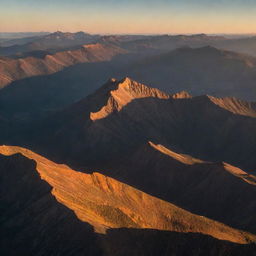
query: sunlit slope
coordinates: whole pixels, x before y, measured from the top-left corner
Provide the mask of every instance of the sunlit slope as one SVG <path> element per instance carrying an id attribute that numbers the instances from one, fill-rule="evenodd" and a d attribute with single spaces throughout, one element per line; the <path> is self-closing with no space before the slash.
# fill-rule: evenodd
<path id="1" fill-rule="evenodd" d="M 183 232 L 195 232 L 210 235 L 216 238 L 242 244 L 255 240 L 255 236 L 231 228 L 225 225 L 201 216 L 195 215 L 179 208 L 174 205 L 148 195 L 127 185 L 105 176 L 98 173 L 86 174 L 77 172 L 64 165 L 57 164 L 29 150 L 23 148 L 12 146 L 0 146 L 0 153 L 3 155 L 11 155 L 19 153 L 30 159 L 33 159 L 37 164 L 36 168 L 42 179 L 46 181 L 53 187 L 52 192 L 57 200 L 75 212 L 79 219 L 93 225 L 98 232 L 103 232 L 107 228 L 118 228 L 122 227 L 133 228 L 145 228 Z"/>
<path id="2" fill-rule="evenodd" d="M 106 61 L 111 60 L 115 56 L 119 54 L 123 54 L 127 52 L 126 51 L 116 46 L 96 43 L 97 44 L 92 44 L 84 45 L 76 49 L 71 50 L 61 51 L 51 54 L 47 54 L 42 58 L 37 58 L 32 56 L 16 59 L 5 57 L 0 57 L 0 88 L 1 88 L 16 80 L 22 79 L 27 77 L 52 74 L 61 70 L 67 67 L 80 63 L 84 63 Z"/>

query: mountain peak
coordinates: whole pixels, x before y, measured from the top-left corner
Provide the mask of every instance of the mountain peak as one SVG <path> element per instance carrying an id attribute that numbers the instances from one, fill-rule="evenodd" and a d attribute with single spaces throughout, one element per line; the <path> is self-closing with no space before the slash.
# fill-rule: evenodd
<path id="1" fill-rule="evenodd" d="M 103 88 L 108 90 L 109 89 L 107 97 L 106 104 L 102 107 L 96 112 L 91 112 L 90 115 L 91 120 L 96 121 L 94 120 L 102 119 L 106 117 L 110 114 L 117 111 L 118 112 L 122 110 L 122 108 L 135 99 L 151 97 L 166 99 L 170 98 L 170 96 L 159 90 L 155 88 L 148 87 L 145 85 L 135 81 L 128 77 L 126 77 L 119 81 L 112 78 Z"/>

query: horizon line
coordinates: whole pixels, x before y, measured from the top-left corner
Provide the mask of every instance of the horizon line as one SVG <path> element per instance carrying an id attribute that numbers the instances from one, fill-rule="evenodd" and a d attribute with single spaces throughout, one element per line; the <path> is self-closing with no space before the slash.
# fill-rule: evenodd
<path id="1" fill-rule="evenodd" d="M 51 31 L 0 31 L 0 34 L 9 33 L 54 33 L 58 32 L 67 33 L 75 33 L 82 32 L 94 35 L 204 35 L 202 34 L 209 35 L 256 35 L 256 32 L 247 32 L 249 33 L 241 32 L 227 32 L 229 33 L 219 32 L 210 33 L 204 32 L 187 32 L 183 33 L 175 32 L 153 33 L 147 33 L 143 32 L 137 33 L 128 33 L 124 32 L 116 33 L 103 32 L 105 33 L 89 32 L 81 30 L 77 30 L 72 32 L 71 31 L 57 30 L 53 30 Z"/>

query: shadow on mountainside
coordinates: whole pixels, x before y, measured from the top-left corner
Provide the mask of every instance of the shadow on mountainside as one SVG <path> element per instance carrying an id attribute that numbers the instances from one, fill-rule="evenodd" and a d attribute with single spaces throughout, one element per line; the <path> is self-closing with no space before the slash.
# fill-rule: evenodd
<path id="1" fill-rule="evenodd" d="M 1 240 L 1 255 L 50 255 L 85 255 L 100 256 L 147 255 L 151 256 L 158 255 L 188 255 L 192 256 L 207 255 L 221 256 L 234 255 L 243 255 L 254 256 L 256 251 L 253 244 L 245 245 L 241 245 L 215 239 L 206 235 L 191 233 L 182 233 L 143 229 L 114 229 L 108 230 L 106 234 L 95 234 L 91 226 L 86 223 L 79 221 L 73 212 L 56 201 L 54 197 L 50 194 L 51 188 L 47 183 L 41 180 L 35 168 L 35 162 L 27 159 L 19 154 L 11 156 L 0 156 L 1 186 L 1 232 L 0 236 Z"/>
<path id="2" fill-rule="evenodd" d="M 218 240 L 208 236 L 196 233 L 183 233 L 145 229 L 110 229 L 102 239 L 105 250 L 106 256 L 128 256 L 132 255 L 145 256 L 153 256 L 157 255 L 162 256 L 172 255 L 177 256 L 238 256 L 246 255 L 251 256 L 256 256 L 256 247 L 254 244 L 248 245 L 241 245 L 235 244 L 225 241 Z"/>
<path id="3" fill-rule="evenodd" d="M 57 202 L 51 193 L 51 188 L 45 181 L 41 180 L 37 171 L 35 162 L 26 158 L 19 154 L 8 157 L 0 155 L 1 187 L 1 231 L 0 235 L 1 245 L 0 254 L 9 256 L 50 255 L 103 255 L 96 242 L 97 237 L 92 228 L 89 224 L 79 221 L 73 212 L 61 204 Z"/>

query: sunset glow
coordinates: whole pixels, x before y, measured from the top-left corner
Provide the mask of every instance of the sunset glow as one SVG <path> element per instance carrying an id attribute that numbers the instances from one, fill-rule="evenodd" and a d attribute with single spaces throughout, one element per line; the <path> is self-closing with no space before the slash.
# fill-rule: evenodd
<path id="1" fill-rule="evenodd" d="M 110 0 L 102 1 L 98 0 L 90 1 L 75 0 L 71 1 L 65 0 L 57 0 L 53 1 L 47 0 L 43 1 L 23 0 L 25 1 L 13 0 L 1 0 L 0 17 L 0 32 L 7 32 L 36 31 L 55 31 L 57 30 L 75 32 L 73 31 L 86 31 L 90 33 L 177 33 L 250 33 L 256 32 L 256 2 L 253 0 L 217 0 L 213 1 L 207 0 L 162 0 L 158 1 L 154 0 Z"/>

